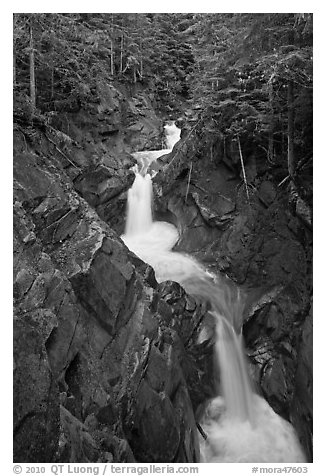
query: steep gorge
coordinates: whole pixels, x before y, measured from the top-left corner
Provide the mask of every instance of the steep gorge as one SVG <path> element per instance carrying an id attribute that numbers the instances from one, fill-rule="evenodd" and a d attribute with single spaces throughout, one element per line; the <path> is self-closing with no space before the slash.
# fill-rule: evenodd
<path id="1" fill-rule="evenodd" d="M 128 100 L 108 83 L 103 95 L 103 85 L 98 86 L 101 101 L 93 115 L 81 111 L 75 116 L 65 117 L 66 125 L 27 126 L 21 119 L 15 128 L 14 173 L 14 292 L 15 304 L 14 327 L 14 460 L 18 462 L 154 461 L 193 461 L 198 459 L 198 444 L 194 417 L 183 367 L 187 357 L 182 340 L 171 324 L 175 312 L 159 289 L 152 271 L 128 251 L 111 227 L 111 220 L 119 220 L 125 205 L 123 194 L 133 180 L 129 169 L 133 161 L 128 151 L 144 147 L 149 142 L 155 146 L 161 139 L 161 122 L 156 116 L 146 95 Z"/>
<path id="2" fill-rule="evenodd" d="M 196 412 L 207 398 L 212 397 L 211 367 L 212 341 L 197 344 L 197 335 L 207 316 L 206 305 L 191 298 L 176 283 L 157 284 L 152 269 L 128 251 L 119 237 L 124 225 L 127 190 L 133 181 L 131 152 L 147 148 L 162 148 L 162 122 L 155 114 L 147 95 L 141 91 L 131 96 L 110 83 L 97 85 L 96 100 L 87 110 L 56 117 L 52 124 L 26 125 L 22 118 L 16 123 L 14 169 L 15 362 L 14 393 L 15 461 L 46 462 L 114 461 L 119 462 L 193 462 L 199 459 Z M 195 254 L 209 269 L 225 273 L 248 293 L 244 332 L 254 379 L 273 409 L 294 423 L 308 457 L 312 457 L 311 434 L 312 405 L 311 400 L 311 231 L 305 217 L 290 212 L 285 196 L 258 161 L 254 160 L 252 183 L 256 186 L 248 207 L 240 176 L 234 176 L 218 154 L 211 154 L 196 137 L 184 134 L 156 178 L 155 213 L 177 225 L 181 236 L 175 249 Z"/>

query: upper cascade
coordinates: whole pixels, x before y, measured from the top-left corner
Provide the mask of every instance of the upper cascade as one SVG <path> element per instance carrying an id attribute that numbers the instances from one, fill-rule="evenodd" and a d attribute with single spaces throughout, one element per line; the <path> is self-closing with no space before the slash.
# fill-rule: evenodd
<path id="1" fill-rule="evenodd" d="M 164 155 L 169 154 L 172 150 L 174 146 L 180 139 L 181 133 L 181 129 L 176 126 L 175 121 L 170 121 L 164 125 L 165 137 L 165 148 L 159 150 L 139 151 L 132 154 L 135 159 L 137 159 L 138 165 L 136 172 L 138 172 L 145 177 L 148 168 L 151 163 L 160 157 Z"/>
<path id="2" fill-rule="evenodd" d="M 180 139 L 181 133 L 181 129 L 176 126 L 175 121 L 171 121 L 165 125 L 164 128 L 166 136 L 166 145 L 168 150 L 172 150 L 174 146 Z"/>

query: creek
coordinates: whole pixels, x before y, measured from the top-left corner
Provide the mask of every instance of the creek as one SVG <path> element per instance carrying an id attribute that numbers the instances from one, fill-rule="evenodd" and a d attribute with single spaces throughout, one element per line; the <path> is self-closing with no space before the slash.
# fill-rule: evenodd
<path id="1" fill-rule="evenodd" d="M 159 151 L 145 151 L 134 154 L 139 164 L 134 168 L 135 176 L 134 182 L 128 193 L 128 204 L 125 234 L 121 237 L 128 248 L 144 261 L 153 267 L 157 282 L 169 280 L 178 282 L 189 294 L 205 300 L 210 304 L 210 312 L 215 322 L 215 358 L 219 376 L 219 384 L 216 389 L 216 397 L 207 403 L 200 425 L 207 436 L 206 440 L 199 434 L 201 454 L 201 462 L 298 463 L 307 461 L 291 424 L 279 416 L 257 392 L 250 377 L 242 337 L 242 323 L 245 301 L 243 293 L 230 281 L 220 275 L 208 273 L 203 266 L 189 255 L 172 251 L 179 238 L 178 230 L 171 224 L 161 221 L 153 221 L 152 208 L 152 177 L 147 171 L 149 165 L 159 157 L 170 152 L 180 137 L 180 130 L 172 123 L 166 127 L 166 148 Z M 199 338 L 205 339 L 204 331 Z"/>

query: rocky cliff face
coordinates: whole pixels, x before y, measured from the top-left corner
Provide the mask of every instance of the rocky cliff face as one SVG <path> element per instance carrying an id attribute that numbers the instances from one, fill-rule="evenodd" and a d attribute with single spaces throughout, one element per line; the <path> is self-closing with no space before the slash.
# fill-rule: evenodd
<path id="1" fill-rule="evenodd" d="M 160 124 L 144 95 L 125 100 L 111 85 L 99 85 L 99 104 L 93 104 L 90 110 L 73 113 L 65 118 L 56 116 L 50 124 L 27 126 L 21 122 L 15 127 L 14 188 L 14 293 L 15 303 L 14 328 L 14 461 L 19 462 L 134 462 L 191 462 L 199 460 L 199 447 L 193 403 L 193 387 L 186 382 L 191 369 L 193 381 L 198 378 L 197 365 L 188 355 L 189 339 L 194 339 L 195 327 L 190 326 L 187 334 L 180 333 L 175 325 L 176 311 L 170 302 L 173 296 L 183 291 L 178 288 L 165 293 L 158 287 L 151 269 L 130 253 L 110 226 L 111 220 L 122 221 L 125 201 L 121 195 L 130 186 L 131 177 L 128 167 L 133 164 L 127 150 L 155 146 L 160 137 Z M 202 311 L 195 305 L 186 311 L 188 321 L 194 314 L 196 320 Z"/>
<path id="2" fill-rule="evenodd" d="M 174 311 L 166 296 L 159 292 L 152 271 L 139 260 L 130 254 L 119 238 L 98 216 L 88 203 L 77 194 L 57 159 L 25 152 L 15 156 L 15 216 L 14 281 L 15 311 L 14 324 L 15 346 L 14 396 L 15 461 L 25 462 L 142 461 L 151 462 L 198 461 L 199 455 L 196 425 L 188 386 L 183 368 L 187 356 L 185 345 L 191 336 L 182 336 L 173 327 Z"/>
<path id="3" fill-rule="evenodd" d="M 55 156 L 74 184 L 75 188 L 110 226 L 124 221 L 125 205 L 125 193 L 132 183 L 133 174 L 129 169 L 135 162 L 130 153 L 139 150 L 161 148 L 163 137 L 163 124 L 154 111 L 150 96 L 141 90 L 130 91 L 121 85 L 104 82 L 99 82 L 96 89 L 92 93 L 87 104 L 74 111 L 48 114 L 42 117 L 41 121 L 36 118 L 31 123 L 28 117 L 21 115 L 15 118 L 15 136 L 16 148 L 20 148 L 23 153 L 29 149 L 47 157 Z M 44 131 L 41 136 L 36 133 L 36 129 Z"/>
<path id="4" fill-rule="evenodd" d="M 242 288 L 247 295 L 245 321 L 243 330 L 253 377 L 257 387 L 276 412 L 292 422 L 297 431 L 309 461 L 312 457 L 312 318 L 311 312 L 312 292 L 312 234 L 309 213 L 301 213 L 300 200 L 290 208 L 286 193 L 274 182 L 266 163 L 252 156 L 246 163 L 250 197 L 249 205 L 242 178 L 222 158 L 222 154 L 204 151 L 200 153 L 199 140 L 188 139 L 176 145 L 162 174 L 155 177 L 156 205 L 159 213 L 178 227 L 181 236 L 175 248 L 198 257 L 210 270 L 220 272 L 228 276 Z"/>

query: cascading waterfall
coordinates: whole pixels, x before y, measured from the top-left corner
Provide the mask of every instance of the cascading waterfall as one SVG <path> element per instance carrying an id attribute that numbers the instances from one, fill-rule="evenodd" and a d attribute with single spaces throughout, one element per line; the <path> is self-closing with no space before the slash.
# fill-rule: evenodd
<path id="1" fill-rule="evenodd" d="M 170 123 L 166 124 L 164 127 L 166 138 L 165 138 L 167 149 L 172 150 L 172 149 L 176 142 L 180 141 L 181 130 L 176 126 L 175 121 L 170 121 Z"/>
<path id="2" fill-rule="evenodd" d="M 128 194 L 127 206 L 128 208 L 127 212 L 126 235 L 134 235 L 148 231 L 152 225 L 152 210 L 151 206 L 152 202 L 152 185 L 150 176 L 147 173 L 144 178 L 141 174 L 137 173 L 132 188 L 129 189 Z M 138 217 L 135 221 L 134 217 Z"/>
<path id="3" fill-rule="evenodd" d="M 139 166 L 139 172 L 143 175 L 145 175 L 147 169 L 150 164 L 158 158 L 162 156 L 171 152 L 174 146 L 180 139 L 181 129 L 176 126 L 175 121 L 170 121 L 164 126 L 165 136 L 165 144 L 166 148 L 160 150 L 146 151 L 142 151 L 136 152 L 132 154 L 134 158 L 138 160 Z"/>
<path id="4" fill-rule="evenodd" d="M 201 462 L 283 462 L 306 462 L 293 428 L 289 423 L 276 414 L 263 398 L 254 393 L 248 370 L 243 347 L 241 330 L 242 322 L 243 300 L 238 289 L 220 277 L 207 273 L 201 265 L 188 255 L 171 251 L 178 238 L 178 232 L 174 226 L 165 222 L 153 222 L 151 209 L 152 187 L 151 176 L 142 168 L 142 173 L 136 172 L 134 183 L 128 194 L 128 206 L 126 230 L 122 238 L 129 249 L 153 267 L 158 282 L 173 280 L 182 285 L 187 293 L 203 298 L 211 303 L 211 312 L 215 320 L 216 348 L 216 358 L 220 373 L 220 393 L 207 406 L 201 425 L 208 437 L 205 441 L 201 437 Z M 152 151 L 155 161 L 157 151 Z"/>

